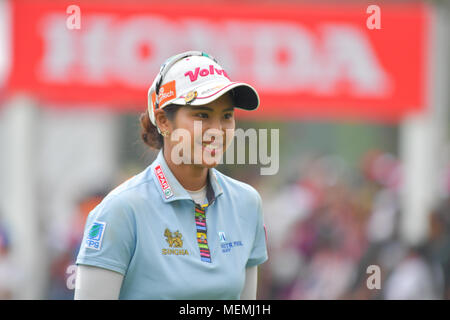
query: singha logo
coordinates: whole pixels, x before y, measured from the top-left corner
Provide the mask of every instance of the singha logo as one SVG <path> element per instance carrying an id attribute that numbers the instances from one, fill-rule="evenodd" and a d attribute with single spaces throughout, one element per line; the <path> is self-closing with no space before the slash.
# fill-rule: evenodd
<path id="1" fill-rule="evenodd" d="M 177 229 L 177 231 L 173 233 L 167 228 L 166 227 L 164 234 L 168 243 L 170 247 L 179 248 L 180 248 L 183 246 L 182 235 Z"/>

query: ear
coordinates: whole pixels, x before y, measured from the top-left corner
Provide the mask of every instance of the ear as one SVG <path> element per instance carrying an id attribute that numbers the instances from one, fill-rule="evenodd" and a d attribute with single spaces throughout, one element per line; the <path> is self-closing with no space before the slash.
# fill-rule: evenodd
<path id="1" fill-rule="evenodd" d="M 155 121 L 157 126 L 160 130 L 162 132 L 167 131 L 171 132 L 172 130 L 172 126 L 170 121 L 167 117 L 163 109 L 157 109 L 155 112 Z"/>

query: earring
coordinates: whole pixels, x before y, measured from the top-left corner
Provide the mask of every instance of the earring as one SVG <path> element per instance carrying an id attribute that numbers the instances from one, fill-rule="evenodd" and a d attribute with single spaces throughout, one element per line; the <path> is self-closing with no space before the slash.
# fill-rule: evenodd
<path id="1" fill-rule="evenodd" d="M 167 131 L 162 131 L 161 134 L 163 137 L 168 137 L 170 133 Z"/>

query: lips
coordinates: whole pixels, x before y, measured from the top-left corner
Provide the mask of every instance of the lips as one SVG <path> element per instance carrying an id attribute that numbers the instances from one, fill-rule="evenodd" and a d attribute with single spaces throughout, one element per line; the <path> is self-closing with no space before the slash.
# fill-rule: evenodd
<path id="1" fill-rule="evenodd" d="M 214 141 L 215 140 L 208 142 L 202 142 L 202 150 L 207 153 L 214 157 L 215 157 L 218 152 L 221 152 L 222 148 L 222 146 L 216 142 L 215 144 Z"/>
<path id="2" fill-rule="evenodd" d="M 213 144 L 212 142 L 203 142 L 202 145 L 203 147 L 208 149 L 215 150 L 221 149 L 221 146 L 217 144 Z"/>

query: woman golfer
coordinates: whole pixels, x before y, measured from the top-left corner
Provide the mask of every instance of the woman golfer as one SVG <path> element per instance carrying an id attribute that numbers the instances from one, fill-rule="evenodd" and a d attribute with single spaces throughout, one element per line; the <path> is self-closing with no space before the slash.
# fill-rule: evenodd
<path id="1" fill-rule="evenodd" d="M 111 191 L 89 215 L 79 253 L 76 262 L 78 266 L 74 299 L 256 299 L 257 266 L 267 260 L 266 239 L 260 196 L 251 186 L 228 177 L 214 169 L 232 139 L 235 126 L 234 108 L 253 110 L 259 106 L 258 93 L 246 83 L 232 82 L 225 71 L 213 58 L 202 52 L 190 51 L 169 58 L 162 66 L 148 93 L 148 111 L 141 115 L 142 137 L 147 145 L 160 151 L 155 161 L 143 171 Z"/>

